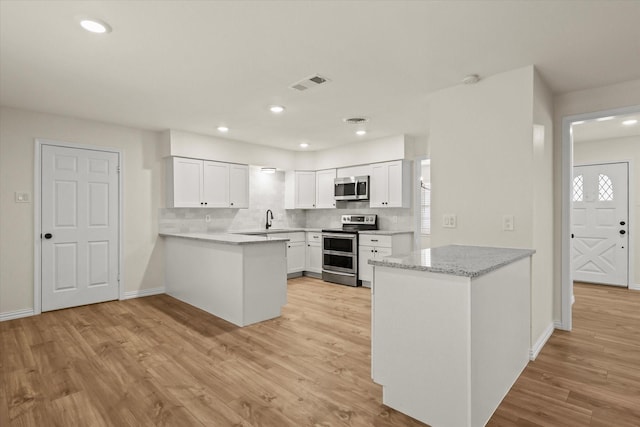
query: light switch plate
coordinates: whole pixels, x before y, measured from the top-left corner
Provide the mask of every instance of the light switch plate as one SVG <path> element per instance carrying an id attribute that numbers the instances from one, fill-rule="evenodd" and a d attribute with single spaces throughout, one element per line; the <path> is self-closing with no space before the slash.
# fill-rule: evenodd
<path id="1" fill-rule="evenodd" d="M 456 228 L 457 226 L 457 218 L 455 214 L 447 214 L 443 215 L 443 227 L 448 228 Z"/>
<path id="2" fill-rule="evenodd" d="M 31 200 L 30 193 L 26 192 L 15 192 L 15 202 L 18 203 L 30 203 Z"/>

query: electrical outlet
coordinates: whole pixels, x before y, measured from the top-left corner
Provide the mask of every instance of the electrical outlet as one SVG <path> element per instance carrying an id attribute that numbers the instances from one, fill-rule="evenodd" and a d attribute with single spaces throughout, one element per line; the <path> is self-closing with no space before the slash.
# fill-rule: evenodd
<path id="1" fill-rule="evenodd" d="M 514 231 L 514 216 L 512 215 L 503 215 L 502 227 L 503 231 Z"/>
<path id="2" fill-rule="evenodd" d="M 208 214 L 204 216 L 204 219 L 206 223 L 210 223 L 211 221 L 211 215 Z"/>

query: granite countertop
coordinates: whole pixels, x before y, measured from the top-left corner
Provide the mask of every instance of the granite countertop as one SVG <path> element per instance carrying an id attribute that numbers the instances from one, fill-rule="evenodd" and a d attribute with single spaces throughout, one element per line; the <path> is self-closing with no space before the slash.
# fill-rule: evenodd
<path id="1" fill-rule="evenodd" d="M 235 230 L 229 231 L 229 233 L 236 234 L 247 234 L 251 235 L 260 234 L 273 234 L 282 233 L 305 232 L 321 232 L 322 229 L 316 228 L 278 228 L 274 229 L 259 229 L 239 230 Z"/>
<path id="2" fill-rule="evenodd" d="M 454 245 L 445 246 L 422 250 L 399 256 L 391 256 L 376 260 L 369 260 L 370 265 L 430 272 L 467 277 L 478 277 L 516 261 L 534 254 L 536 250 Z"/>
<path id="3" fill-rule="evenodd" d="M 358 233 L 362 234 L 381 235 L 389 235 L 387 236 L 402 234 L 412 234 L 415 232 L 411 230 L 363 230 Z"/>
<path id="4" fill-rule="evenodd" d="M 199 240 L 208 241 L 215 243 L 239 245 L 273 242 L 286 242 L 290 239 L 282 237 L 272 237 L 256 235 L 237 234 L 227 233 L 158 233 L 162 236 L 176 237 Z"/>

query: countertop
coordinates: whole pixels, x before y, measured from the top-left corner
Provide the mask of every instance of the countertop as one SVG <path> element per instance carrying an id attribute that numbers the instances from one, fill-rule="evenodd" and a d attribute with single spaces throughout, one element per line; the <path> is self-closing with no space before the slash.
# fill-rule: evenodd
<path id="1" fill-rule="evenodd" d="M 389 235 L 387 236 L 402 234 L 411 234 L 415 233 L 411 230 L 362 230 L 358 232 L 360 233 L 359 234 L 382 235 Z"/>
<path id="2" fill-rule="evenodd" d="M 239 245 L 263 243 L 280 241 L 285 242 L 289 241 L 289 238 L 279 237 L 272 237 L 256 235 L 251 235 L 227 233 L 159 233 L 159 235 L 164 236 L 192 239 L 224 244 Z"/>
<path id="3" fill-rule="evenodd" d="M 320 232 L 323 230 L 319 228 L 278 228 L 274 229 L 255 229 L 239 230 L 235 230 L 229 231 L 229 233 L 236 234 L 247 234 L 251 235 L 260 234 L 272 234 L 283 233 L 306 232 Z"/>
<path id="4" fill-rule="evenodd" d="M 534 254 L 536 250 L 454 245 L 419 250 L 402 256 L 391 256 L 380 259 L 369 260 L 370 265 L 430 272 L 467 277 L 478 277 L 504 266 Z"/>

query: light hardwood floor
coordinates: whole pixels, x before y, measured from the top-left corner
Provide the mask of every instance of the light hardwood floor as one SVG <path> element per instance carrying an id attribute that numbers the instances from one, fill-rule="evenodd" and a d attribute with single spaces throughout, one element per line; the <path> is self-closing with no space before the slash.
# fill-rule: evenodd
<path id="1" fill-rule="evenodd" d="M 0 426 L 274 426 L 420 426 L 424 425 L 381 404 L 381 389 L 370 380 L 370 290 L 345 287 L 307 278 L 289 280 L 289 301 L 280 318 L 241 329 L 165 295 L 86 306 L 0 323 Z M 573 333 L 556 332 L 535 362 L 530 364 L 490 421 L 490 426 L 640 426 L 640 293 L 618 289 L 577 285 Z"/>

